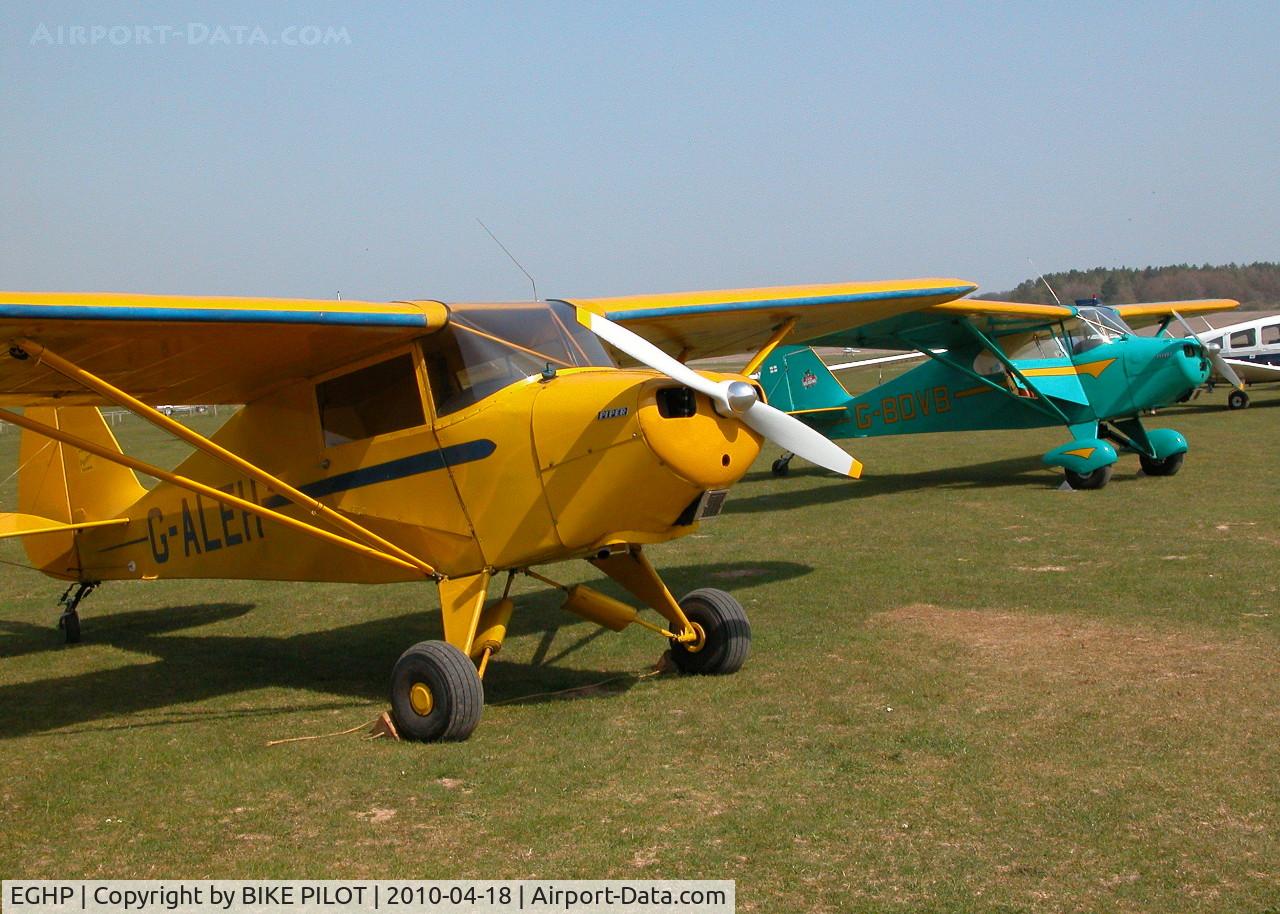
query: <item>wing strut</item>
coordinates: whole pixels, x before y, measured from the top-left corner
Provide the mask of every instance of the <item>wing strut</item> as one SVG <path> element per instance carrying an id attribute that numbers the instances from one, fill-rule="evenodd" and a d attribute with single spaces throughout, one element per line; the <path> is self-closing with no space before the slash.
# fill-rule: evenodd
<path id="1" fill-rule="evenodd" d="M 371 558 L 377 559 L 411 571 L 420 571 L 416 564 L 405 561 L 395 556 L 283 514 L 274 510 L 197 481 L 160 468 L 57 428 L 5 409 L 0 409 L 0 421 L 7 422 L 99 457 L 207 497 L 213 500 L 271 520 Z"/>
<path id="2" fill-rule="evenodd" d="M 1025 389 L 1036 393 L 1039 403 L 1046 404 L 1040 408 L 1042 412 L 1048 412 L 1050 408 L 1053 415 L 1067 425 L 1071 424 L 1068 417 L 1052 398 L 1042 395 L 1040 391 L 1008 357 L 1000 346 L 990 339 L 968 320 L 963 320 L 963 324 L 970 333 L 983 346 L 1003 365 L 1008 373 L 1023 385 Z"/>
<path id="3" fill-rule="evenodd" d="M 921 343 L 915 343 L 905 336 L 901 336 L 901 340 L 914 347 L 919 355 L 925 356 L 977 382 L 981 385 L 1029 408 L 1055 419 L 1059 419 L 1070 424 L 1062 410 L 1054 403 L 1039 394 L 1038 389 L 1015 370 L 1014 375 L 1021 379 L 1027 389 L 1037 393 L 1035 398 L 1020 397 L 1010 392 L 1008 388 L 989 379 L 949 357 L 948 351 L 944 349 L 931 349 Z"/>
<path id="4" fill-rule="evenodd" d="M 365 527 L 198 433 L 37 343 L 26 338 L 16 342 L 40 364 L 47 365 L 65 377 L 117 404 L 207 454 L 229 465 L 310 512 L 323 518 L 372 547 L 374 552 L 386 553 L 399 559 L 399 563 L 410 566 L 428 576 L 440 578 L 433 567 L 407 551 L 372 532 Z M 148 469 L 148 475 L 161 477 Z"/>
<path id="5" fill-rule="evenodd" d="M 794 315 L 777 327 L 771 337 L 749 361 L 742 371 L 743 375 L 750 375 L 757 371 L 766 359 L 794 328 L 798 320 Z"/>

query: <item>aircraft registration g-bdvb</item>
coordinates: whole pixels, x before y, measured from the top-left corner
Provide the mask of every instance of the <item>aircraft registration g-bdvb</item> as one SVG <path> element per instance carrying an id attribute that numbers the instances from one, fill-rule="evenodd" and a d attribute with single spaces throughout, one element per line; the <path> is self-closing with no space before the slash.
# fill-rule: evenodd
<path id="1" fill-rule="evenodd" d="M 0 536 L 24 536 L 28 557 L 42 572 L 71 582 L 61 621 L 69 641 L 79 639 L 78 603 L 102 581 L 167 578 L 225 578 L 352 582 L 433 581 L 438 589 L 445 638 L 409 647 L 392 669 L 391 710 L 401 734 L 423 740 L 466 738 L 480 720 L 486 664 L 501 647 L 514 606 L 508 594 L 514 574 L 525 573 L 565 592 L 564 608 L 616 631 L 636 623 L 668 640 L 675 665 L 687 673 L 734 673 L 747 657 L 751 631 L 740 604 L 723 591 L 702 588 L 676 600 L 649 561 L 643 547 L 685 535 L 719 511 L 727 490 L 747 471 L 765 438 L 833 471 L 856 477 L 860 464 L 817 432 L 766 402 L 748 377 L 783 340 L 808 341 L 947 304 L 976 288 L 958 279 L 925 279 L 502 304 L 451 304 L 427 300 L 384 303 L 95 294 L 0 293 L 0 319 L 9 357 L 0 359 L 0 406 L 0 419 L 21 427 L 18 512 L 0 515 Z M 96 407 L 121 406 L 195 447 L 195 452 L 172 472 L 123 453 Z M 566 588 L 534 568 L 567 559 L 586 559 L 661 618 L 655 623 L 628 604 L 581 585 Z M 211 438 L 197 434 L 154 408 L 173 403 L 244 404 Z M 712 374 L 685 367 L 689 359 L 754 351 L 741 374 Z M 500 597 L 489 599 L 491 579 L 506 574 Z M 150 491 L 137 482 L 138 471 L 161 480 Z"/>

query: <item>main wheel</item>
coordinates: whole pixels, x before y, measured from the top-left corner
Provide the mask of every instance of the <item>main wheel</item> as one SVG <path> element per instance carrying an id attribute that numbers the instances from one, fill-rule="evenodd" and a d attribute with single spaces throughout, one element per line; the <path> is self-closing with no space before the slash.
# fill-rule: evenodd
<path id="1" fill-rule="evenodd" d="M 716 675 L 733 673 L 740 669 L 749 654 L 751 635 L 750 626 L 745 613 L 739 602 L 726 592 L 716 589 L 704 588 L 693 591 L 680 601 L 681 608 L 700 634 L 700 641 L 693 644 L 683 644 L 673 639 L 670 643 L 672 661 L 681 672 L 691 674 Z"/>
<path id="2" fill-rule="evenodd" d="M 1086 474 L 1076 473 L 1070 470 L 1065 470 L 1066 481 L 1073 490 L 1094 490 L 1103 488 L 1110 479 L 1113 471 L 1113 465 L 1109 464 Z"/>
<path id="3" fill-rule="evenodd" d="M 783 458 L 778 458 L 772 464 L 772 474 L 777 477 L 787 476 L 789 470 L 789 461 Z"/>
<path id="4" fill-rule="evenodd" d="M 1151 458 L 1144 455 L 1139 455 L 1140 463 L 1143 470 L 1148 476 L 1171 476 L 1176 474 L 1180 469 L 1184 461 L 1185 453 L 1181 453 L 1162 459 Z"/>
<path id="5" fill-rule="evenodd" d="M 1245 391 L 1238 389 L 1234 389 L 1228 396 L 1227 401 L 1229 408 L 1233 410 L 1247 408 L 1250 402 L 1249 396 Z"/>
<path id="6" fill-rule="evenodd" d="M 458 648 L 443 641 L 423 641 L 406 650 L 397 661 L 393 669 L 391 684 L 391 705 L 394 722 L 400 734 L 410 739 L 422 741 L 460 741 L 467 738 L 479 722 L 483 706 L 483 684 L 472 661 Z"/>

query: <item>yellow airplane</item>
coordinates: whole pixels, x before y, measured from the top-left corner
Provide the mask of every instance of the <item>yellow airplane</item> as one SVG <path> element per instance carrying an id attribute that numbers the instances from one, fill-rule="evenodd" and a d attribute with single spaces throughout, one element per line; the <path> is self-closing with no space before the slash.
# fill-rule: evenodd
<path id="1" fill-rule="evenodd" d="M 103 580 L 213 578 L 377 583 L 422 580 L 437 584 L 445 638 L 409 647 L 392 669 L 391 712 L 401 735 L 420 740 L 464 740 L 479 722 L 487 663 L 501 647 L 514 606 L 509 596 L 513 576 L 521 572 L 566 592 L 563 608 L 616 631 L 636 623 L 668 639 L 675 666 L 688 673 L 734 673 L 748 656 L 750 627 L 740 604 L 722 590 L 698 589 L 677 601 L 649 562 L 643 547 L 686 535 L 719 511 L 728 488 L 748 470 L 766 438 L 830 470 L 857 477 L 859 462 L 804 424 L 767 404 L 749 376 L 783 339 L 806 340 L 957 299 L 976 288 L 960 279 L 925 279 L 502 304 L 455 304 L 0 292 L 0 326 L 8 340 L 8 358 L 0 358 L 0 407 L 0 419 L 21 427 L 18 512 L 0 515 L 0 537 L 21 536 L 33 566 L 69 582 L 60 623 L 69 643 L 80 639 L 79 604 Z M 194 447 L 195 452 L 172 472 L 123 453 L 97 407 L 121 406 Z M 662 618 L 657 624 L 634 607 L 583 585 L 565 587 L 533 568 L 568 559 L 586 559 Z M 200 435 L 155 408 L 170 404 L 244 404 L 211 438 Z M 694 371 L 687 360 L 755 351 L 740 375 Z M 500 598 L 489 600 L 491 578 L 507 574 Z M 161 480 L 149 491 L 137 481 L 139 472 Z"/>

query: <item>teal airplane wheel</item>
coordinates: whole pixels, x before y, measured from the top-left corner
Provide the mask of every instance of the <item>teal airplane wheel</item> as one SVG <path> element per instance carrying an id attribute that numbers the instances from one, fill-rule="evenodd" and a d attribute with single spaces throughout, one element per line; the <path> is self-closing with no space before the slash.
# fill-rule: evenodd
<path id="1" fill-rule="evenodd" d="M 726 592 L 716 589 L 704 588 L 693 591 L 680 601 L 681 608 L 700 635 L 699 640 L 689 645 L 671 639 L 671 660 L 681 672 L 689 674 L 714 675 L 730 674 L 739 670 L 745 661 L 750 650 L 751 632 L 745 612 L 739 602 Z"/>
<path id="2" fill-rule="evenodd" d="M 1163 459 L 1150 458 L 1145 455 L 1139 457 L 1142 469 L 1149 476 L 1173 476 L 1180 470 L 1185 458 L 1185 453 L 1179 453 Z"/>
<path id="3" fill-rule="evenodd" d="M 1067 483 L 1073 490 L 1095 490 L 1103 488 L 1110 480 L 1114 466 L 1109 464 L 1086 474 L 1076 473 L 1070 470 L 1064 470 Z"/>

